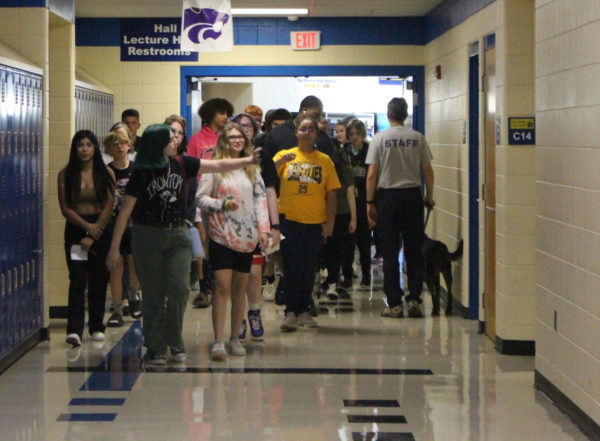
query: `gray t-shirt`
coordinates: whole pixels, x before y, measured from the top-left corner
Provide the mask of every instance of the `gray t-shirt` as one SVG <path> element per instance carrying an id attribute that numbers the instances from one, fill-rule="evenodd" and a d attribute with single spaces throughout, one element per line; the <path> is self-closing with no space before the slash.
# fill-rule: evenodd
<path id="1" fill-rule="evenodd" d="M 377 188 L 390 189 L 420 187 L 422 164 L 432 160 L 433 156 L 425 137 L 420 133 L 410 128 L 402 126 L 396 126 L 375 135 L 370 144 L 365 163 L 377 165 L 379 169 Z"/>

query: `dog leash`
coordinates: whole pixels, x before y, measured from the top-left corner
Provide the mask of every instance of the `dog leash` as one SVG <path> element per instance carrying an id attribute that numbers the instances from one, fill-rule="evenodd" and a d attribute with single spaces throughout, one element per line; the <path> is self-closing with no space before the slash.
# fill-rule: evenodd
<path id="1" fill-rule="evenodd" d="M 426 228 L 430 215 L 431 211 L 433 210 L 434 204 L 435 203 L 428 204 L 430 203 L 426 203 L 425 206 L 427 210 L 426 219 L 425 218 L 424 228 Z"/>

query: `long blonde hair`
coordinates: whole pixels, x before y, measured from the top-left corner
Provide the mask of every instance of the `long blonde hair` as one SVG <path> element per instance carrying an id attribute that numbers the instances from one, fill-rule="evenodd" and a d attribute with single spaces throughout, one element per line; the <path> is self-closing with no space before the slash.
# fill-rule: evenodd
<path id="1" fill-rule="evenodd" d="M 211 159 L 215 160 L 220 159 L 231 158 L 231 154 L 229 148 L 228 137 L 231 130 L 235 129 L 244 137 L 244 147 L 240 153 L 240 158 L 252 156 L 253 146 L 250 140 L 246 136 L 239 124 L 230 122 L 225 125 L 219 135 L 215 150 Z M 253 164 L 245 167 L 245 171 L 250 181 L 254 182 L 255 175 L 260 169 L 257 165 Z"/>

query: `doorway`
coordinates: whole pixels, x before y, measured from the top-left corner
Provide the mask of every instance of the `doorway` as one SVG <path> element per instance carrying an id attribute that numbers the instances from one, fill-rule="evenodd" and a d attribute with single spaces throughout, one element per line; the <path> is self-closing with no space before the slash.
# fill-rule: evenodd
<path id="1" fill-rule="evenodd" d="M 485 38 L 484 71 L 483 81 L 485 102 L 484 116 L 485 124 L 485 182 L 484 186 L 485 214 L 485 286 L 484 297 L 485 319 L 485 334 L 495 342 L 496 316 L 495 288 L 496 284 L 496 209 L 495 186 L 495 151 L 497 138 L 496 125 L 496 92 L 495 33 Z"/>
<path id="2" fill-rule="evenodd" d="M 181 115 L 188 121 L 193 121 L 196 109 L 192 105 L 192 93 L 194 89 L 194 78 L 203 77 L 300 77 L 304 78 L 315 77 L 363 77 L 367 76 L 384 77 L 412 77 L 413 119 L 413 128 L 423 133 L 425 128 L 424 119 L 424 68 L 420 66 L 234 66 L 182 66 L 180 70 L 181 98 Z M 188 124 L 188 137 L 192 134 L 192 124 Z M 291 107 L 290 112 L 298 109 Z M 318 96 L 318 90 L 314 94 Z M 380 112 L 386 112 L 385 108 Z"/>

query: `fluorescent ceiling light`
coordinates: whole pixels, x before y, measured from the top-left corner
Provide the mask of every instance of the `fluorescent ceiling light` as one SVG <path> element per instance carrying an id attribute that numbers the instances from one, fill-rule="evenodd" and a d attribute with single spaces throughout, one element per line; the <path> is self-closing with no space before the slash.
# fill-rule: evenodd
<path id="1" fill-rule="evenodd" d="M 308 15 L 308 9 L 304 8 L 232 8 L 231 11 L 233 15 L 260 16 L 287 16 Z"/>

